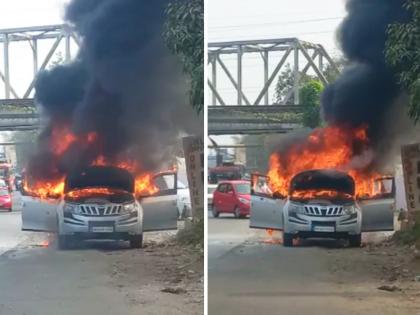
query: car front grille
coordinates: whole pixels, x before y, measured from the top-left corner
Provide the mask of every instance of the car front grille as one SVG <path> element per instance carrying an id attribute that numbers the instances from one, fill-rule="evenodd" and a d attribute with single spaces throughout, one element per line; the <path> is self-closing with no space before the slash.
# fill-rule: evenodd
<path id="1" fill-rule="evenodd" d="M 121 205 L 79 205 L 80 213 L 80 214 L 88 216 L 106 216 L 117 215 L 121 213 L 122 207 Z"/>
<path id="2" fill-rule="evenodd" d="M 314 206 L 304 206 L 305 212 L 305 214 L 312 216 L 339 216 L 343 215 L 343 207 L 341 206 L 332 206 L 328 207 Z"/>

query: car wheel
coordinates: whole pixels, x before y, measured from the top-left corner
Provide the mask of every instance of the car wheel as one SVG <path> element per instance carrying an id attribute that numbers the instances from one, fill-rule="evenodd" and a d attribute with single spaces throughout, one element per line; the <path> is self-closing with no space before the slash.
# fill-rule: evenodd
<path id="1" fill-rule="evenodd" d="M 214 205 L 212 207 L 212 211 L 213 217 L 218 218 L 219 217 L 219 213 Z"/>
<path id="2" fill-rule="evenodd" d="M 70 248 L 70 240 L 68 236 L 64 235 L 58 235 L 58 248 L 61 250 L 65 250 Z"/>
<path id="3" fill-rule="evenodd" d="M 131 236 L 129 240 L 130 244 L 130 247 L 134 249 L 135 248 L 142 248 L 143 246 L 143 236 L 142 234 L 140 235 Z"/>
<path id="4" fill-rule="evenodd" d="M 234 212 L 235 219 L 236 218 L 240 218 L 242 217 L 240 211 L 241 210 L 237 207 L 235 207 Z"/>
<path id="5" fill-rule="evenodd" d="M 361 234 L 356 234 L 358 235 L 350 235 L 349 238 L 349 243 L 350 247 L 360 247 L 361 245 Z"/>
<path id="6" fill-rule="evenodd" d="M 293 234 L 287 233 L 283 233 L 283 246 L 286 247 L 293 247 L 293 238 L 294 240 Z"/>

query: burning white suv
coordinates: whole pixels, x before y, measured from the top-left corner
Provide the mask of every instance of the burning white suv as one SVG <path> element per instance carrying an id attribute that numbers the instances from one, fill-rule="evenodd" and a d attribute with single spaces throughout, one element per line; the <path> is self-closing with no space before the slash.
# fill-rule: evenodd
<path id="1" fill-rule="evenodd" d="M 378 194 L 373 198 L 355 200 L 355 183 L 352 177 L 344 173 L 333 170 L 309 170 L 296 175 L 291 181 L 288 197 L 282 196 L 277 193 L 271 193 L 269 186 L 269 178 L 261 175 L 253 175 L 251 183 L 251 203 L 250 226 L 252 228 L 283 230 L 283 245 L 288 247 L 293 246 L 293 238 L 309 238 L 314 237 L 342 239 L 348 239 L 351 246 L 359 247 L 361 243 L 361 233 L 371 231 L 392 231 L 394 227 L 394 198 L 395 186 L 393 178 L 388 177 L 378 180 L 382 193 Z"/>
<path id="2" fill-rule="evenodd" d="M 146 195 L 137 200 L 135 194 L 135 182 L 133 176 L 127 171 L 120 168 L 95 166 L 70 175 L 65 180 L 64 196 L 57 199 L 44 200 L 34 196 L 23 195 L 22 230 L 56 232 L 58 236 L 58 247 L 64 249 L 78 241 L 85 239 L 105 239 L 128 240 L 132 248 L 142 248 L 143 232 L 177 229 L 177 182 L 176 173 L 172 172 L 160 173 L 153 178 L 154 185 L 158 188 L 158 192 L 152 195 Z"/>

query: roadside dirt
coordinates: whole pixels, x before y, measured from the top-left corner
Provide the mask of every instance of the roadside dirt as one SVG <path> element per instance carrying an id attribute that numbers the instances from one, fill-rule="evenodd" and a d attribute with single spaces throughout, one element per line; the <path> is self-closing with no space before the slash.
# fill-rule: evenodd
<path id="1" fill-rule="evenodd" d="M 328 250 L 328 254 L 330 263 L 329 267 L 332 280 L 342 288 L 346 288 L 353 293 L 348 298 L 366 303 L 367 306 L 372 308 L 373 315 L 376 306 L 388 305 L 390 314 L 411 314 L 416 315 L 420 314 L 420 257 L 416 248 L 407 246 L 401 246 L 396 244 L 389 238 L 383 241 L 375 243 L 369 242 L 365 243 L 362 248 L 344 248 L 341 250 Z M 356 294 L 367 290 L 371 294 L 363 296 Z"/>
<path id="2" fill-rule="evenodd" d="M 203 314 L 204 310 L 204 269 L 202 253 L 195 248 L 182 246 L 177 243 L 174 237 L 168 237 L 160 234 L 146 236 L 143 250 L 136 251 L 113 251 L 106 254 L 112 256 L 112 264 L 109 271 L 113 280 L 113 285 L 126 295 L 132 305 L 141 305 L 143 310 L 147 315 L 149 306 L 151 314 L 156 304 L 171 306 L 174 314 L 180 313 L 187 314 Z M 142 268 L 142 273 L 138 272 Z"/>
<path id="3" fill-rule="evenodd" d="M 143 249 L 131 250 L 126 242 L 82 242 L 74 249 L 62 251 L 58 250 L 54 236 L 42 233 L 26 233 L 24 242 L 0 256 L 0 315 L 29 315 L 118 314 L 135 315 L 139 314 L 192 315 L 204 313 L 203 253 L 195 248 L 181 246 L 175 242 L 175 232 L 146 233 Z"/>

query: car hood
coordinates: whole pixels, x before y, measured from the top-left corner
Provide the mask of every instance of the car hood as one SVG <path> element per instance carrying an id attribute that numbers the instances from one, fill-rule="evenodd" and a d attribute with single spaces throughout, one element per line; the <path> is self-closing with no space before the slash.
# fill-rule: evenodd
<path id="1" fill-rule="evenodd" d="M 130 193 L 134 193 L 135 187 L 135 182 L 134 178 L 127 170 L 115 167 L 108 167 L 96 166 L 83 169 L 70 173 L 65 182 L 65 193 L 75 190 L 79 190 L 93 187 L 97 187 L 113 189 L 123 191 Z"/>

